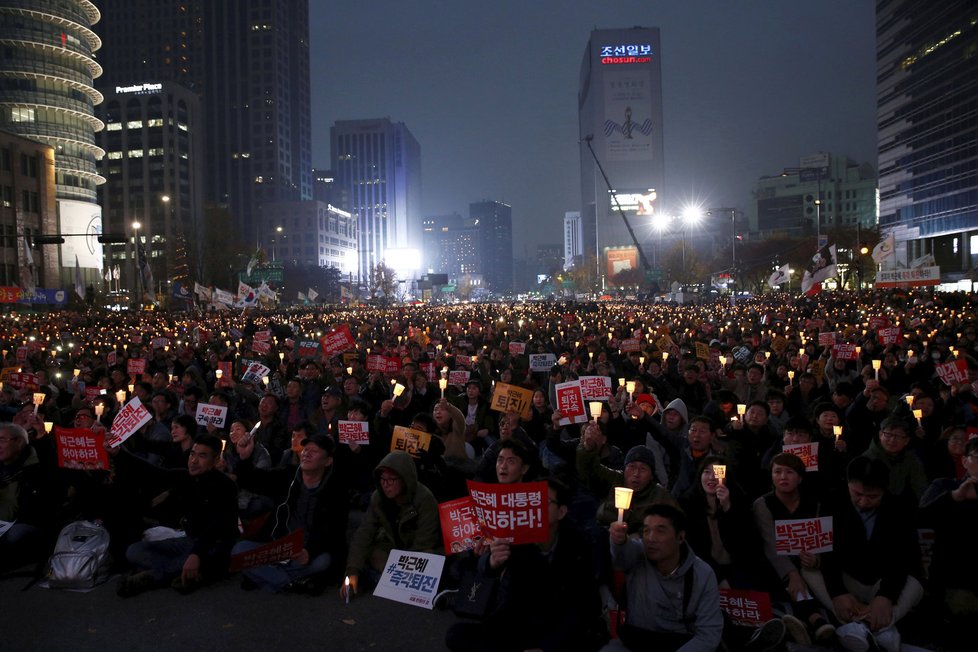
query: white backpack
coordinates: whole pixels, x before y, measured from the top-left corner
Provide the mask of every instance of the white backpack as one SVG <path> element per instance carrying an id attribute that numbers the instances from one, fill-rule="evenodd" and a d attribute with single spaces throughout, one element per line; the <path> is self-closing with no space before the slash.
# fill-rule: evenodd
<path id="1" fill-rule="evenodd" d="M 108 551 L 110 539 L 108 531 L 100 524 L 86 521 L 75 521 L 65 526 L 59 534 L 55 548 L 49 562 L 46 580 L 51 588 L 78 589 L 90 589 L 107 580 L 109 576 L 108 570 L 111 565 L 111 559 Z"/>

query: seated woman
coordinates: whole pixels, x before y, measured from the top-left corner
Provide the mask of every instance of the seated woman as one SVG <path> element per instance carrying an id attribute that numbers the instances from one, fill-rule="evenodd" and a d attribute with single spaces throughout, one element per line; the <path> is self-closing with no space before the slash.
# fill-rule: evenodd
<path id="1" fill-rule="evenodd" d="M 776 522 L 783 520 L 809 519 L 825 516 L 821 504 L 808 493 L 800 491 L 805 475 L 805 465 L 798 456 L 782 453 L 775 456 L 771 463 L 771 475 L 774 489 L 753 502 L 753 509 L 755 524 L 762 540 L 764 554 L 783 585 L 782 597 L 787 597 L 793 608 L 794 615 L 782 617 L 789 633 L 795 642 L 805 645 L 811 644 L 810 632 L 817 641 L 829 640 L 834 634 L 834 629 L 820 611 L 815 598 L 824 604 L 831 602 L 819 569 L 819 555 L 802 550 L 798 555 L 779 555 L 777 549 Z"/>

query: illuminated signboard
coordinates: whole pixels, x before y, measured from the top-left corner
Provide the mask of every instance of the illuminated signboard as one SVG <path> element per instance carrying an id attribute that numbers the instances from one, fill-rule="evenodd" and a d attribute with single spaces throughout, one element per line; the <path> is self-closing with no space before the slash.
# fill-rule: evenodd
<path id="1" fill-rule="evenodd" d="M 602 65 L 635 64 L 638 63 L 650 63 L 652 59 L 652 48 L 651 44 L 623 44 L 621 45 L 605 45 L 600 48 L 599 60 Z"/>
<path id="2" fill-rule="evenodd" d="M 634 211 L 637 216 L 650 216 L 654 214 L 654 205 L 657 195 L 654 189 L 644 193 L 635 192 L 633 193 L 617 193 L 610 198 L 612 211 L 618 211 L 619 203 L 622 211 L 630 212 Z"/>
<path id="3" fill-rule="evenodd" d="M 114 91 L 118 94 L 130 93 L 145 94 L 158 92 L 162 90 L 162 83 L 144 83 L 131 86 L 116 86 Z"/>

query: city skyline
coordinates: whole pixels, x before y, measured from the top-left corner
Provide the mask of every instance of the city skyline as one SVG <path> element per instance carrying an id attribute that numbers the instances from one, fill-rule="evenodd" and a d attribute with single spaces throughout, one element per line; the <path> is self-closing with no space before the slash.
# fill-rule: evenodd
<path id="1" fill-rule="evenodd" d="M 767 1 L 735 6 L 706 1 L 657 3 L 622 2 L 610 7 L 581 1 L 540 3 L 531 7 L 504 0 L 489 7 L 436 6 L 432 3 L 373 2 L 363 6 L 346 1 L 310 6 L 314 165 L 329 164 L 328 129 L 337 120 L 385 117 L 407 124 L 422 146 L 422 216 L 463 212 L 469 202 L 488 196 L 513 206 L 514 254 L 519 259 L 538 244 L 556 242 L 565 211 L 580 210 L 577 101 L 580 54 L 593 28 L 658 27 L 661 31 L 665 157 L 665 197 L 674 210 L 687 201 L 746 209 L 757 178 L 797 164 L 799 157 L 826 150 L 876 166 L 875 93 L 875 5 L 834 0 L 805 6 Z M 640 241 L 649 236 L 648 224 L 635 225 Z"/>

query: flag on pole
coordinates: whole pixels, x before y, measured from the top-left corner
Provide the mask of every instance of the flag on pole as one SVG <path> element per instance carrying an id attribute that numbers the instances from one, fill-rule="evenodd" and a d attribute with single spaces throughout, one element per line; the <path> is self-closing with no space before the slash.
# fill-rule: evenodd
<path id="1" fill-rule="evenodd" d="M 305 303 L 307 301 L 307 297 L 302 291 L 298 291 L 297 294 L 297 299 Z"/>
<path id="2" fill-rule="evenodd" d="M 76 255 L 74 278 L 74 288 L 77 295 L 83 300 L 85 299 L 85 290 L 83 282 L 79 260 L 77 254 Z"/>
<path id="3" fill-rule="evenodd" d="M 895 256 L 895 236 L 892 231 L 880 241 L 874 248 L 872 252 L 872 259 L 878 264 L 883 264 L 886 260 Z"/>
<path id="4" fill-rule="evenodd" d="M 310 288 L 308 289 L 307 295 L 310 302 L 314 302 L 319 295 L 318 294 L 314 289 Z"/>
<path id="5" fill-rule="evenodd" d="M 20 265 L 21 287 L 26 291 L 31 292 L 35 289 L 33 267 L 34 269 L 34 262 L 27 237 L 19 237 L 20 241 L 23 242 L 23 253 L 21 267 Z"/>
<path id="6" fill-rule="evenodd" d="M 801 290 L 803 294 L 815 294 L 821 291 L 821 282 L 837 275 L 836 245 L 821 247 L 806 268 L 801 283 Z"/>
<path id="7" fill-rule="evenodd" d="M 112 276 L 114 280 L 120 280 L 121 276 L 121 272 L 120 265 L 115 265 L 112 271 Z"/>
<path id="8" fill-rule="evenodd" d="M 770 277 L 768 280 L 768 285 L 773 288 L 777 288 L 781 284 L 789 280 L 789 265 L 785 264 L 777 269 Z"/>

